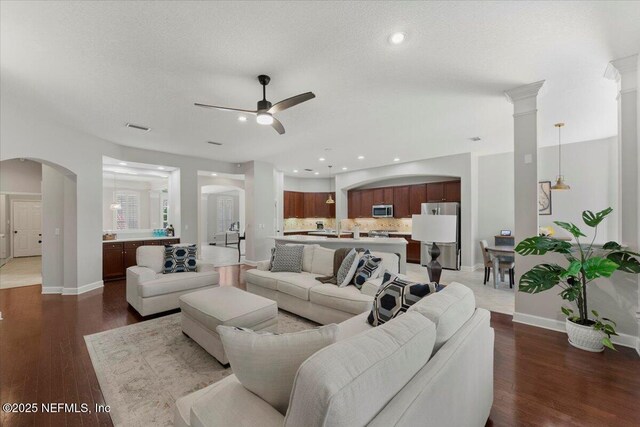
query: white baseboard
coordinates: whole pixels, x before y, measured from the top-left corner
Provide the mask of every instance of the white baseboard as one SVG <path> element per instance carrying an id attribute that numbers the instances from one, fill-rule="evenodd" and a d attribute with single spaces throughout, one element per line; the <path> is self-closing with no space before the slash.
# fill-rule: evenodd
<path id="1" fill-rule="evenodd" d="M 565 323 L 561 321 L 528 314 L 520 313 L 515 312 L 513 316 L 513 321 L 517 323 L 525 324 L 542 328 L 555 331 L 566 333 Z M 617 336 L 612 336 L 611 340 L 614 344 L 637 349 L 639 338 L 628 334 L 620 334 Z"/>
<path id="2" fill-rule="evenodd" d="M 104 285 L 102 280 L 100 280 L 95 282 L 91 283 L 75 288 L 64 288 L 62 291 L 62 295 L 79 295 L 94 290 L 103 288 Z"/>
<path id="3" fill-rule="evenodd" d="M 43 285 L 42 290 L 42 294 L 62 294 L 63 287 L 44 287 Z"/>
<path id="4" fill-rule="evenodd" d="M 479 263 L 472 266 L 461 266 L 460 270 L 464 272 L 472 272 L 480 269 L 483 267 L 483 263 Z"/>

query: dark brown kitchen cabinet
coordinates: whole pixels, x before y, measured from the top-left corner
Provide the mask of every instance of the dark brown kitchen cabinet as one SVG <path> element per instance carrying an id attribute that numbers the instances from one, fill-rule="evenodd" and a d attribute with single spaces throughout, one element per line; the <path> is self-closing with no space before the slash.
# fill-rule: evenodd
<path id="1" fill-rule="evenodd" d="M 349 191 L 348 196 L 348 217 L 353 219 L 357 218 L 361 218 L 361 210 L 360 212 L 362 201 L 362 192 L 358 190 Z"/>
<path id="2" fill-rule="evenodd" d="M 330 218 L 335 217 L 335 205 L 329 205 L 325 203 L 330 193 L 335 201 L 335 192 L 306 192 L 284 191 L 283 198 L 283 210 L 284 218 Z"/>
<path id="3" fill-rule="evenodd" d="M 409 207 L 410 214 L 421 214 L 421 205 L 427 201 L 427 184 L 419 184 L 410 186 Z"/>
<path id="4" fill-rule="evenodd" d="M 444 195 L 445 201 L 450 202 L 461 202 L 461 182 L 459 181 L 444 182 Z"/>
<path id="5" fill-rule="evenodd" d="M 420 264 L 421 260 L 421 254 L 420 249 L 421 242 L 408 238 L 407 239 L 408 243 L 406 248 L 407 254 L 407 262 Z"/>
<path id="6" fill-rule="evenodd" d="M 445 201 L 444 192 L 444 183 L 440 182 L 436 183 L 431 183 L 427 184 L 427 202 L 438 202 Z"/>
<path id="7" fill-rule="evenodd" d="M 393 189 L 393 195 L 394 217 L 397 218 L 405 218 L 411 216 L 409 206 L 410 186 L 398 186 Z"/>
<path id="8" fill-rule="evenodd" d="M 180 238 L 167 238 L 165 239 L 141 240 L 122 242 L 111 242 L 107 241 L 103 242 L 103 281 L 107 281 L 123 279 L 126 277 L 126 268 L 136 265 L 136 252 L 138 247 L 143 246 L 156 246 L 168 244 L 175 244 L 180 243 Z"/>
<path id="9" fill-rule="evenodd" d="M 360 217 L 368 218 L 372 217 L 372 207 L 374 203 L 373 200 L 373 196 L 374 190 L 370 189 L 362 190 L 360 212 Z"/>
<path id="10" fill-rule="evenodd" d="M 304 207 L 303 210 L 304 212 L 302 218 L 313 218 L 317 217 L 316 212 L 316 200 L 315 193 L 303 193 L 303 203 Z"/>
<path id="11" fill-rule="evenodd" d="M 283 198 L 283 210 L 284 218 L 305 218 L 305 205 L 304 194 L 306 193 L 291 191 L 284 191 Z"/>

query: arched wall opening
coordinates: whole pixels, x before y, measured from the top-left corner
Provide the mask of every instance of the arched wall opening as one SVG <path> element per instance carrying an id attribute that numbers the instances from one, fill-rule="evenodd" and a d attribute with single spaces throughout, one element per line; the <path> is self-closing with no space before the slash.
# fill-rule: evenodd
<path id="1" fill-rule="evenodd" d="M 77 238 L 77 175 L 72 171 L 58 164 L 38 158 L 27 158 L 25 159 L 6 159 L 0 162 L 0 169 L 5 164 L 5 172 L 17 160 L 27 160 L 41 165 L 40 200 L 41 210 L 39 235 L 26 238 L 32 240 L 37 239 L 42 256 L 42 293 L 64 294 L 66 289 L 75 289 L 77 285 L 78 251 Z M 13 182 L 17 175 L 12 178 L 10 174 L 3 174 L 3 189 L 17 188 L 25 183 Z M 14 218 L 12 214 L 8 224 L 10 232 L 15 236 L 21 232 L 14 227 L 20 219 Z M 13 244 L 10 246 L 11 256 L 19 254 Z M 3 193 L 21 193 L 18 191 L 3 191 Z M 29 214 L 31 218 L 26 222 L 36 220 Z M 70 295 L 76 291 L 68 291 Z"/>

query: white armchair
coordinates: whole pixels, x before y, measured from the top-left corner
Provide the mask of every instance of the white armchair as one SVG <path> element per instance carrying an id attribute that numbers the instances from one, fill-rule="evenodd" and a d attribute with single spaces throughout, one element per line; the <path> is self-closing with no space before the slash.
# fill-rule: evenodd
<path id="1" fill-rule="evenodd" d="M 196 272 L 188 272 L 163 274 L 164 246 L 140 246 L 136 252 L 137 265 L 128 268 L 126 275 L 126 294 L 127 302 L 143 316 L 147 316 L 153 314 L 178 308 L 179 304 L 178 298 L 182 295 L 191 292 L 217 286 L 219 282 L 219 275 L 213 264 L 197 261 Z"/>

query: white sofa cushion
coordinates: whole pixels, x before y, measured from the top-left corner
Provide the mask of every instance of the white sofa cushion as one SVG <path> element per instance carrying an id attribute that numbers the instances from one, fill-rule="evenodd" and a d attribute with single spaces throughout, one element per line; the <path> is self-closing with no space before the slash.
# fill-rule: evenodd
<path id="1" fill-rule="evenodd" d="M 138 288 L 139 294 L 144 298 L 184 291 L 192 289 L 197 289 L 202 287 L 216 285 L 219 281 L 219 273 L 215 271 L 206 271 L 204 272 L 188 272 L 168 274 L 157 274 L 155 279 L 139 283 Z"/>
<path id="2" fill-rule="evenodd" d="M 367 321 L 368 312 L 365 312 L 358 315 L 352 317 L 338 324 L 338 330 L 337 341 L 352 337 L 362 332 L 369 330 L 373 328 Z"/>
<path id="3" fill-rule="evenodd" d="M 262 427 L 271 427 L 282 426 L 284 417 L 266 402 L 246 389 L 238 380 L 235 375 L 231 375 L 204 389 L 204 393 L 200 393 L 192 402 L 181 402 L 182 398 L 176 403 L 178 411 L 182 407 L 190 406 L 190 427 L 230 426 L 239 427 L 252 427 L 258 424 Z M 182 417 L 176 416 L 176 426 L 181 425 Z"/>
<path id="4" fill-rule="evenodd" d="M 372 308 L 373 297 L 361 293 L 356 287 L 351 285 L 341 288 L 331 284 L 320 284 L 310 289 L 309 294 L 309 300 L 313 303 L 354 314 L 359 314 Z"/>
<path id="5" fill-rule="evenodd" d="M 286 413 L 295 375 L 298 368 L 303 362 L 318 350 L 335 342 L 337 331 L 337 325 L 333 324 L 318 328 L 295 333 L 275 334 L 258 333 L 227 326 L 219 326 L 217 330 L 221 338 L 233 372 L 245 388 L 259 396 L 282 414 Z"/>
<path id="6" fill-rule="evenodd" d="M 250 328 L 264 322 L 277 317 L 277 305 L 274 301 L 252 294 L 231 286 L 223 286 L 189 293 L 181 296 L 179 300 L 181 310 L 210 330 L 215 331 L 217 326 L 230 324 L 234 326 Z"/>
<path id="7" fill-rule="evenodd" d="M 471 318 L 475 311 L 476 307 L 475 297 L 472 290 L 466 286 L 456 282 L 452 282 L 442 290 L 421 300 L 409 308 L 408 312 L 414 311 L 423 315 L 436 324 L 437 332 L 434 353 L 445 343 Z"/>
<path id="8" fill-rule="evenodd" d="M 296 375 L 290 404 L 285 420 L 285 426 L 362 426 L 370 422 L 376 415 L 428 361 L 435 341 L 436 329 L 434 323 L 417 313 L 408 313 L 381 326 L 336 343 L 317 352 L 302 364 Z"/>
<path id="9" fill-rule="evenodd" d="M 393 273 L 399 273 L 399 256 L 394 253 L 384 252 L 380 252 L 372 251 L 371 253 L 373 256 L 382 258 L 381 266 L 377 270 L 378 276 L 382 276 L 382 273 L 386 270 Z"/>
<path id="10" fill-rule="evenodd" d="M 139 246 L 136 250 L 136 262 L 137 266 L 150 268 L 152 270 L 156 273 L 162 273 L 164 265 L 164 245 L 150 245 L 148 246 Z"/>
<path id="11" fill-rule="evenodd" d="M 247 281 L 253 284 L 264 288 L 273 290 L 277 290 L 277 281 L 281 279 L 289 279 L 294 280 L 294 278 L 300 275 L 299 273 L 281 272 L 275 272 L 259 270 L 255 269 L 252 269 L 245 272 Z"/>
<path id="12" fill-rule="evenodd" d="M 309 301 L 309 291 L 312 287 L 322 284 L 315 278 L 320 276 L 318 275 L 304 272 L 299 274 L 284 277 L 278 279 L 276 289 L 281 292 L 306 301 Z"/>
<path id="13" fill-rule="evenodd" d="M 334 254 L 335 250 L 319 246 L 314 249 L 311 272 L 317 274 L 324 276 L 333 276 L 333 264 Z"/>

